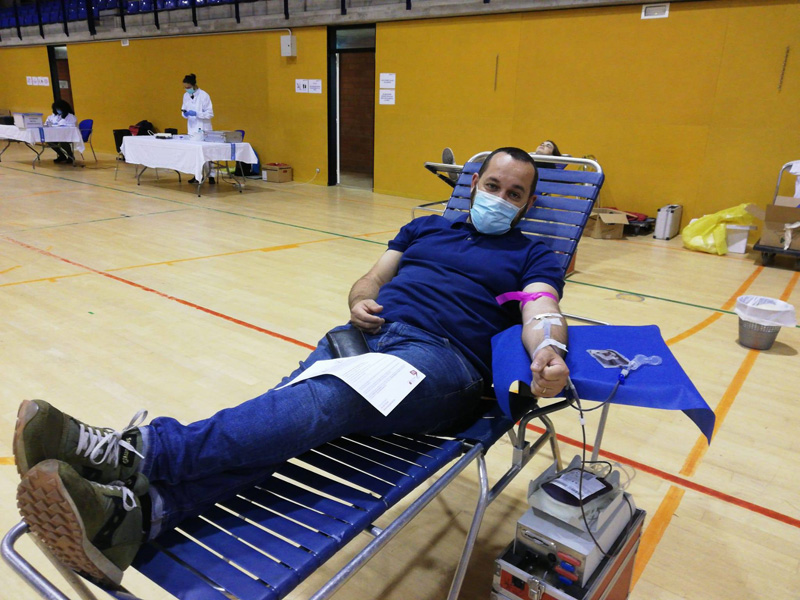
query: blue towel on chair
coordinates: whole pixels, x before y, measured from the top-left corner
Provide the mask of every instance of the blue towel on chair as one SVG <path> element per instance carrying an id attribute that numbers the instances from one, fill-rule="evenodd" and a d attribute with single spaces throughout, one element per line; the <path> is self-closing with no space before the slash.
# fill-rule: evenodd
<path id="1" fill-rule="evenodd" d="M 566 358 L 572 380 L 582 400 L 603 401 L 608 399 L 622 369 L 602 367 L 586 350 L 614 349 L 630 360 L 637 354 L 661 356 L 662 362 L 659 366 L 644 365 L 631 372 L 617 391 L 612 403 L 683 411 L 701 430 L 710 443 L 716 417 L 668 348 L 657 326 L 569 326 L 569 351 Z M 496 397 L 505 414 L 509 414 L 509 386 L 517 380 L 529 386 L 531 382 L 530 360 L 520 338 L 521 326 L 515 326 L 495 336 L 492 341 L 493 359 L 493 373 Z"/>

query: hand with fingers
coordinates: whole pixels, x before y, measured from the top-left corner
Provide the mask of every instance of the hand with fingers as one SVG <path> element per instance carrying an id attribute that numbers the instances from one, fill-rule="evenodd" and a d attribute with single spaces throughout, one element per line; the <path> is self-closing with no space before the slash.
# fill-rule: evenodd
<path id="1" fill-rule="evenodd" d="M 531 388 L 532 393 L 538 397 L 554 397 L 566 386 L 569 370 L 563 358 L 557 353 L 553 347 L 549 346 L 540 349 L 533 358 L 530 368 L 533 376 Z"/>
<path id="2" fill-rule="evenodd" d="M 383 306 L 379 305 L 374 299 L 365 299 L 355 303 L 351 309 L 351 317 L 350 322 L 355 326 L 365 332 L 373 334 L 379 333 L 382 326 L 386 320 L 376 315 L 383 310 Z"/>

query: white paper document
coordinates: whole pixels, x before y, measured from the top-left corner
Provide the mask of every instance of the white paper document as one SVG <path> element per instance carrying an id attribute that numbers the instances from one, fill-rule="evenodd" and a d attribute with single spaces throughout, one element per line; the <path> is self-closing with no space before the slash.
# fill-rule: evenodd
<path id="1" fill-rule="evenodd" d="M 581 475 L 581 471 L 576 469 L 567 472 L 552 481 L 552 484 L 562 488 L 576 498 L 583 499 L 601 490 L 606 488 L 597 478 L 594 474 L 584 471 L 583 474 L 583 485 L 580 484 Z M 582 493 L 579 497 L 579 488 Z"/>
<path id="2" fill-rule="evenodd" d="M 317 361 L 293 380 L 277 389 L 291 385 L 307 379 L 323 375 L 333 375 L 342 380 L 362 396 L 385 416 L 391 412 L 426 376 L 401 358 L 392 355 L 370 352 L 357 356 Z"/>

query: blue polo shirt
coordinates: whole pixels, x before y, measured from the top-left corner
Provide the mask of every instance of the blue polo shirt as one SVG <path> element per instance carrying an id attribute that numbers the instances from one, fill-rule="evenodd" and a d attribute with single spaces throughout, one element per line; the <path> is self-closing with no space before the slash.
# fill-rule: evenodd
<path id="1" fill-rule="evenodd" d="M 506 292 L 519 291 L 531 283 L 539 282 L 551 285 L 561 295 L 563 284 L 560 268 L 553 252 L 543 243 L 525 235 L 516 228 L 500 236 L 480 234 L 466 219 L 465 215 L 452 222 L 438 215 L 418 218 L 405 225 L 388 245 L 389 249 L 402 252 L 398 272 L 392 280 L 381 287 L 376 301 L 384 307 L 380 315 L 388 321 L 405 323 L 450 340 L 478 370 L 486 383 L 491 382 L 491 339 L 493 335 L 522 321 L 518 302 L 510 302 L 500 307 L 494 297 Z"/>

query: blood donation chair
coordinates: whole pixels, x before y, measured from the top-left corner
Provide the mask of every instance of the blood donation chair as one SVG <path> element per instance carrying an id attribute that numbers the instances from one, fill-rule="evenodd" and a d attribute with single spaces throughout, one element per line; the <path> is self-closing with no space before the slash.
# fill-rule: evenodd
<path id="1" fill-rule="evenodd" d="M 562 468 L 555 430 L 548 414 L 569 406 L 575 400 L 571 395 L 542 404 L 528 393 L 507 397 L 502 406 L 492 398 L 485 399 L 485 413 L 470 426 L 454 435 L 393 435 L 382 437 L 347 436 L 314 449 L 283 464 L 260 484 L 186 521 L 143 546 L 132 567 L 181 600 L 274 600 L 281 599 L 361 532 L 373 539 L 311 597 L 315 600 L 330 597 L 472 463 L 477 465 L 480 487 L 473 519 L 450 587 L 450 600 L 458 596 L 485 511 L 540 449 L 549 444 L 558 469 Z M 536 190 L 540 197 L 519 225 L 525 233 L 539 238 L 557 252 L 563 270 L 567 268 L 604 179 L 603 171 L 595 161 L 570 159 L 594 171 L 546 170 L 560 178 L 541 177 Z M 66 596 L 18 553 L 13 544 L 29 530 L 23 521 L 10 530 L 2 542 L 2 557 L 44 597 L 53 600 L 67 600 Z M 485 453 L 506 434 L 513 445 L 512 465 L 490 487 Z M 474 160 L 460 168 L 460 177 L 443 214 L 449 218 L 469 208 L 469 178 L 481 165 Z M 423 490 L 390 523 L 377 525 L 379 518 L 417 489 Z M 83 598 L 93 598 L 82 579 L 50 558 Z M 525 439 L 529 422 L 538 418 L 545 430 L 534 440 Z M 120 600 L 137 598 L 122 587 L 107 593 Z"/>

